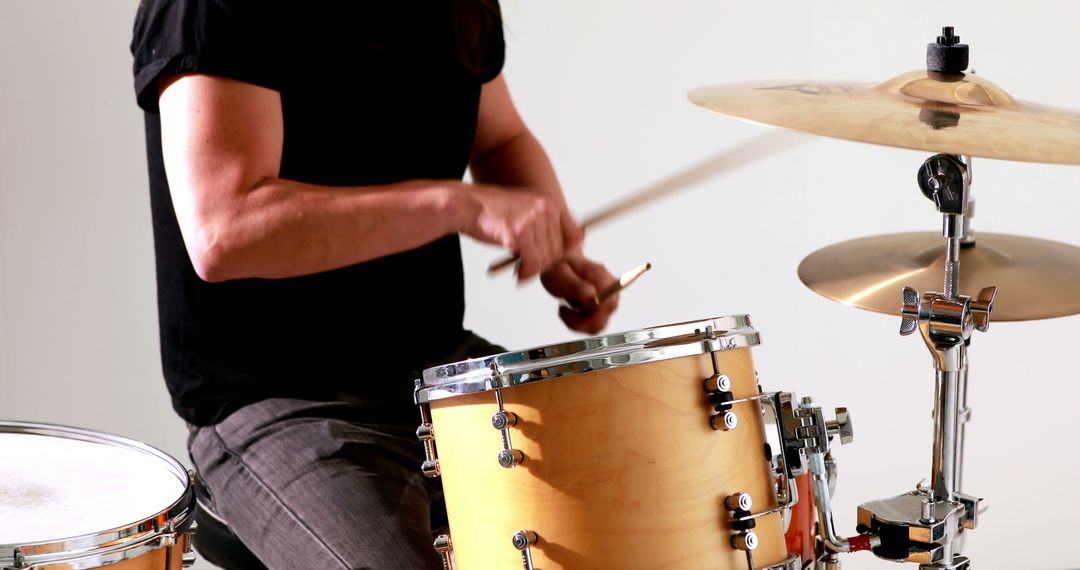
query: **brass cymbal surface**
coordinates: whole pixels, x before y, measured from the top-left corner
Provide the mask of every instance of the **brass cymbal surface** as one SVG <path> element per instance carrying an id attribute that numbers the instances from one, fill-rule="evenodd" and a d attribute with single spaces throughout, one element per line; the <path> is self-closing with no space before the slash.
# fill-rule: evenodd
<path id="1" fill-rule="evenodd" d="M 694 104 L 728 117 L 829 137 L 941 153 L 1040 163 L 1080 164 L 1080 112 L 1019 101 L 983 77 L 970 74 L 941 74 L 923 70 L 906 73 L 880 84 L 802 80 L 753 82 L 700 87 L 689 92 L 688 97 Z"/>
<path id="2" fill-rule="evenodd" d="M 992 233 L 977 233 L 975 245 L 960 249 L 959 293 L 973 297 L 982 287 L 997 286 L 998 292 L 992 315 L 992 322 L 1033 320 L 1080 314 L 1080 247 L 1036 238 Z M 834 244 L 813 252 L 802 261 L 798 269 L 799 277 L 807 287 L 826 297 L 854 307 L 899 316 L 901 307 L 901 289 L 907 285 L 921 291 L 943 291 L 945 240 L 940 233 L 917 232 L 873 236 Z"/>

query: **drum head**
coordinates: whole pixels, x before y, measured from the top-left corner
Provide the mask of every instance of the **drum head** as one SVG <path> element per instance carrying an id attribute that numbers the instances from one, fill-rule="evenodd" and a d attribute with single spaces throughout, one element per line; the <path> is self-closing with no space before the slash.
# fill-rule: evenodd
<path id="1" fill-rule="evenodd" d="M 180 464 L 162 452 L 133 440 L 74 428 L 14 422 L 0 422 L 0 510 L 0 567 L 11 562 L 15 547 L 25 554 L 79 549 L 110 543 L 132 534 L 141 534 L 154 529 L 145 522 L 157 519 L 164 523 L 188 518 L 190 496 L 188 474 Z"/>

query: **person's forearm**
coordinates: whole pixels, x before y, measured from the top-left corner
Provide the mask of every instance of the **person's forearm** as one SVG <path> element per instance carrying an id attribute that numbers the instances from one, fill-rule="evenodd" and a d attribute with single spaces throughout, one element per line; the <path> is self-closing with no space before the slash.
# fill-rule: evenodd
<path id="1" fill-rule="evenodd" d="M 543 147 L 530 131 L 525 130 L 516 136 L 491 149 L 482 156 L 474 157 L 470 166 L 474 181 L 479 183 L 504 185 L 514 187 L 526 187 L 533 191 L 539 191 L 556 198 L 561 203 L 565 202 L 553 167 Z"/>
<path id="2" fill-rule="evenodd" d="M 353 188 L 316 186 L 283 179 L 265 179 L 246 192 L 237 193 L 208 205 L 206 212 L 180 217 L 196 221 L 183 229 L 190 256 L 200 277 L 213 282 L 244 278 L 281 278 L 322 272 L 409 250 L 458 231 L 470 206 L 459 181 L 415 181 L 391 185 Z"/>

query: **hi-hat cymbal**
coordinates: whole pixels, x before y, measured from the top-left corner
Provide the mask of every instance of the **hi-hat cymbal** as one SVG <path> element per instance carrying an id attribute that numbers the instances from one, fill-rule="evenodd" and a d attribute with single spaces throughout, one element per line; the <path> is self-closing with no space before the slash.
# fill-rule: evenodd
<path id="1" fill-rule="evenodd" d="M 992 318 L 994 322 L 1043 319 L 1080 313 L 1080 247 L 1035 238 L 989 233 L 977 233 L 975 246 L 961 248 L 959 293 L 973 297 L 982 287 L 997 286 L 998 294 L 994 304 Z M 896 315 L 900 313 L 902 287 L 909 286 L 924 291 L 943 291 L 945 241 L 941 234 L 920 232 L 873 236 L 827 246 L 807 256 L 798 267 L 799 277 L 809 288 L 824 296 L 858 308 Z"/>
<path id="2" fill-rule="evenodd" d="M 1080 164 L 1080 113 L 1016 100 L 1000 88 L 982 77 L 970 74 L 939 74 L 923 70 L 907 73 L 880 84 L 812 81 L 774 81 L 719 85 L 694 89 L 687 95 L 693 103 L 725 116 L 824 136 L 941 153 L 1041 163 Z"/>

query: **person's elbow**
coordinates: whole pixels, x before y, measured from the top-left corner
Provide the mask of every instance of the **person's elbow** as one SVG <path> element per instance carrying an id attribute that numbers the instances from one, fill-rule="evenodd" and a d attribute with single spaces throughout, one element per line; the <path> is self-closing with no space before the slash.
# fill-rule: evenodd
<path id="1" fill-rule="evenodd" d="M 206 283 L 219 283 L 240 278 L 242 274 L 238 261 L 237 248 L 234 238 L 230 237 L 225 229 L 218 227 L 216 223 L 204 220 L 195 221 L 193 230 L 184 239 L 190 261 L 197 276 Z"/>
<path id="2" fill-rule="evenodd" d="M 248 245 L 252 240 L 251 232 L 245 229 L 251 218 L 247 201 L 251 185 L 222 173 L 212 183 L 200 182 L 193 180 L 178 180 L 176 186 L 171 189 L 174 207 L 186 251 L 196 275 L 202 280 L 209 283 L 218 283 L 253 276 L 245 265 L 245 253 L 251 249 Z"/>
<path id="3" fill-rule="evenodd" d="M 243 225 L 242 206 L 229 197 L 235 195 L 219 188 L 208 191 L 198 188 L 191 188 L 186 192 L 173 191 L 174 206 L 184 245 L 192 267 L 199 278 L 207 283 L 217 283 L 245 277 L 241 262 L 243 258 Z"/>

